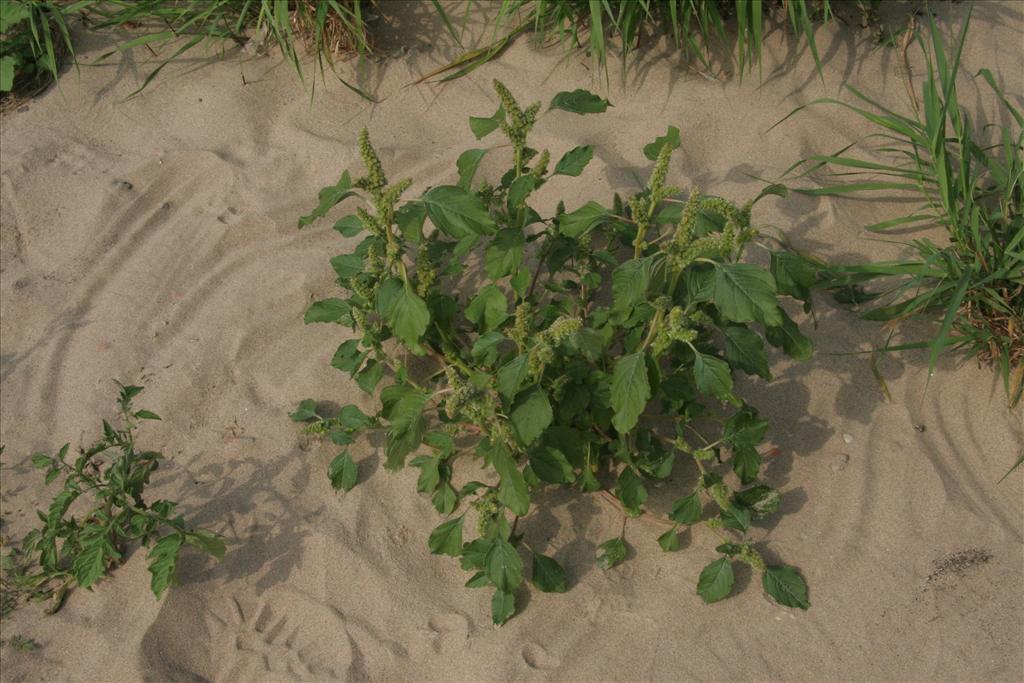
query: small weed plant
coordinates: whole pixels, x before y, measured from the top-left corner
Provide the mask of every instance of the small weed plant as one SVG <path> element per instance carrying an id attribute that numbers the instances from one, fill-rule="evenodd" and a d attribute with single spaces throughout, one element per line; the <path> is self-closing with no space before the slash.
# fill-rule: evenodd
<path id="1" fill-rule="evenodd" d="M 1002 91 L 987 68 L 976 74 L 990 86 L 1002 108 L 1006 124 L 974 124 L 957 97 L 957 81 L 969 20 L 969 15 L 952 50 L 945 47 L 939 31 L 932 22 L 929 40 L 918 38 L 926 59 L 921 101 L 913 100 L 911 115 L 893 112 L 854 88 L 849 88 L 864 107 L 835 100 L 818 101 L 847 107 L 878 126 L 871 139 L 883 141 L 881 162 L 848 153 L 851 146 L 830 155 L 813 156 L 795 165 L 806 174 L 825 168 L 842 181 L 802 192 L 837 197 L 867 193 L 911 193 L 920 197 L 922 204 L 909 213 L 866 227 L 871 233 L 900 234 L 940 225 L 949 239 L 938 244 L 926 235 L 905 243 L 910 254 L 901 260 L 854 265 L 838 264 L 822 267 L 823 283 L 844 302 L 871 303 L 863 317 L 895 325 L 908 318 L 935 318 L 938 328 L 932 340 L 886 345 L 881 351 L 928 349 L 930 376 L 941 353 L 949 350 L 990 363 L 998 370 L 1011 406 L 1018 403 L 1024 390 L 1024 118 Z"/>
<path id="2" fill-rule="evenodd" d="M 45 87 L 51 79 L 56 80 L 59 72 L 61 55 L 65 52 L 73 52 L 67 18 L 75 15 L 94 0 L 82 0 L 70 3 L 59 3 L 52 0 L 3 0 L 0 4 L 0 96 L 7 97 L 9 93 L 31 93 Z"/>
<path id="3" fill-rule="evenodd" d="M 28 533 L 19 548 L 4 556 L 4 586 L 8 604 L 15 595 L 34 600 L 52 599 L 51 612 L 60 608 L 67 588 L 74 584 L 88 589 L 120 563 L 134 542 L 147 547 L 152 591 L 159 598 L 173 581 L 178 558 L 188 544 L 221 560 L 225 548 L 220 536 L 208 530 L 187 528 L 184 518 L 176 512 L 178 503 L 162 499 L 148 504 L 143 494 L 163 455 L 155 451 L 137 451 L 135 436 L 139 421 L 160 419 L 154 412 L 134 409 L 133 400 L 143 388 L 119 385 L 120 429 L 103 420 L 101 439 L 88 449 L 81 449 L 73 461 L 69 460 L 70 444 L 65 444 L 56 455 L 35 454 L 30 462 L 44 472 L 47 485 L 63 477 L 63 485 L 46 510 L 37 512 L 43 526 Z"/>
<path id="4" fill-rule="evenodd" d="M 305 399 L 291 417 L 343 447 L 372 430 L 384 432 L 386 469 L 419 468 L 417 487 L 447 519 L 429 534 L 429 551 L 454 557 L 470 575 L 466 586 L 491 589 L 493 622 L 500 624 L 512 617 L 528 559 L 530 583 L 543 592 L 567 590 L 566 572 L 547 551 L 527 543 L 520 525 L 542 490 L 553 485 L 609 497 L 627 517 L 655 516 L 668 528 L 657 540 L 665 551 L 677 550 L 683 529 L 700 524 L 717 536 L 717 558 L 700 573 L 696 591 L 708 603 L 726 598 L 734 586 L 733 563 L 742 561 L 760 573 L 765 591 L 784 606 L 808 608 L 806 584 L 793 568 L 768 564 L 746 535 L 754 522 L 778 509 L 780 494 L 759 480 L 763 460 L 758 450 L 769 424 L 735 392 L 733 370 L 770 378 L 765 342 L 805 359 L 812 345 L 779 305 L 779 294 L 807 299 L 805 271 L 781 254 L 770 270 L 741 260 L 744 247 L 758 236 L 750 224 L 751 203 L 742 206 L 694 190 L 685 201 L 672 198 L 681 191 L 666 184 L 670 157 L 680 138 L 674 127 L 643 150 L 655 164 L 647 186 L 625 201 L 616 196 L 610 209 L 592 201 L 570 211 L 560 202 L 552 215 L 544 218 L 530 205 L 531 194 L 548 182 L 567 184 L 580 175 L 595 152 L 591 146 L 574 147 L 554 163 L 550 151 L 530 149 L 527 138 L 542 112 L 540 102 L 522 109 L 502 83 L 494 82 L 501 108 L 491 117 L 470 117 L 470 127 L 479 139 L 500 128 L 509 144 L 465 151 L 458 159 L 458 183 L 432 187 L 415 200 L 400 201 L 412 180 L 390 183 L 364 129 L 358 143 L 366 173 L 354 180 L 348 172 L 320 193 L 320 204 L 298 224 L 309 225 L 347 197 L 358 196 L 367 203 L 333 225 L 345 237 L 365 235 L 354 251 L 330 260 L 347 297 L 313 302 L 304 321 L 339 324 L 357 333 L 336 350 L 331 365 L 351 375 L 365 392 L 379 391 L 381 409 L 371 416 L 348 404 L 333 416 L 318 414 L 316 401 Z M 664 517 L 645 512 L 649 491 L 674 473 L 691 484 Z M 547 112 L 600 113 L 610 104 L 583 89 L 556 95 Z M 511 149 L 512 165 L 496 184 L 473 181 L 482 157 L 497 149 Z M 327 473 L 334 488 L 349 491 L 359 479 L 358 466 L 347 449 L 332 460 Z M 623 534 L 601 543 L 597 563 L 609 570 L 627 557 Z M 485 474 L 465 483 L 456 473 L 476 466 Z"/>

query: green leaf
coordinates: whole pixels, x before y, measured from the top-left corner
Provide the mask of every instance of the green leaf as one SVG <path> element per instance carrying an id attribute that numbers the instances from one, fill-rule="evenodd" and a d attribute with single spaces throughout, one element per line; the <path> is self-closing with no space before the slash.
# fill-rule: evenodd
<path id="1" fill-rule="evenodd" d="M 668 517 L 675 522 L 682 525 L 691 525 L 699 521 L 702 513 L 702 507 L 698 493 L 694 492 L 692 495 L 686 496 L 675 501 L 671 512 Z"/>
<path id="2" fill-rule="evenodd" d="M 749 529 L 751 521 L 751 513 L 748 509 L 735 506 L 730 504 L 726 508 L 722 510 L 720 515 L 723 523 L 727 528 L 734 529 L 738 531 L 745 532 Z"/>
<path id="3" fill-rule="evenodd" d="M 564 570 L 557 561 L 550 557 L 534 552 L 533 555 L 531 581 L 541 592 L 556 593 L 563 593 L 567 591 L 567 580 Z"/>
<path id="4" fill-rule="evenodd" d="M 351 490 L 356 484 L 358 476 L 358 467 L 346 450 L 335 457 L 330 463 L 328 473 L 333 490 L 343 490 L 347 492 Z"/>
<path id="5" fill-rule="evenodd" d="M 594 113 L 602 113 L 606 111 L 607 107 L 612 106 L 609 101 L 583 89 L 577 89 L 570 92 L 566 91 L 557 93 L 549 105 L 549 110 L 558 109 L 582 115 Z"/>
<path id="6" fill-rule="evenodd" d="M 543 481 L 554 484 L 569 484 L 574 480 L 573 468 L 563 453 L 558 449 L 542 446 L 530 451 L 528 455 L 531 467 L 537 476 Z"/>
<path id="7" fill-rule="evenodd" d="M 646 158 L 652 161 L 656 160 L 661 151 L 662 147 L 667 144 L 670 145 L 671 149 L 675 149 L 679 147 L 681 143 L 679 129 L 674 126 L 669 126 L 666 135 L 656 138 L 654 142 L 648 144 L 642 149 Z"/>
<path id="8" fill-rule="evenodd" d="M 501 396 L 510 402 L 518 393 L 528 375 L 528 355 L 521 355 L 514 358 L 500 368 L 497 373 L 497 381 L 498 391 Z"/>
<path id="9" fill-rule="evenodd" d="M 781 497 L 778 491 L 767 485 L 761 484 L 734 494 L 733 499 L 736 505 L 750 510 L 752 516 L 756 519 L 764 518 L 777 510 L 781 501 Z"/>
<path id="10" fill-rule="evenodd" d="M 473 133 L 478 140 L 496 130 L 505 116 L 504 110 L 500 107 L 492 117 L 469 117 L 469 125 Z"/>
<path id="11" fill-rule="evenodd" d="M 50 467 L 54 461 L 51 457 L 44 454 L 36 454 L 31 457 L 31 464 L 37 469 L 44 469 Z"/>
<path id="12" fill-rule="evenodd" d="M 344 237 L 352 237 L 363 231 L 364 227 L 361 221 L 357 215 L 349 215 L 340 219 L 334 224 L 333 229 L 337 231 Z"/>
<path id="13" fill-rule="evenodd" d="M 697 591 L 706 603 L 713 603 L 728 596 L 734 583 L 734 575 L 731 562 L 728 558 L 723 557 L 707 565 L 702 571 L 699 578 Z"/>
<path id="14" fill-rule="evenodd" d="M 432 503 L 437 511 L 444 516 L 454 511 L 458 503 L 458 495 L 452 486 L 447 482 L 442 482 L 432 497 Z"/>
<path id="15" fill-rule="evenodd" d="M 782 318 L 775 294 L 775 283 L 770 273 L 756 265 L 740 263 L 719 264 L 716 270 L 713 295 L 715 305 L 724 317 L 734 322 L 748 322 L 756 320 L 768 326 L 776 326 L 782 324 Z"/>
<path id="16" fill-rule="evenodd" d="M 628 314 L 634 306 L 645 301 L 650 279 L 650 269 L 645 261 L 637 260 L 631 260 L 624 262 L 613 270 L 612 278 L 613 309 Z"/>
<path id="17" fill-rule="evenodd" d="M 316 408 L 317 404 L 314 399 L 304 399 L 299 405 L 295 411 L 289 414 L 289 417 L 296 422 L 302 422 L 316 417 Z"/>
<path id="18" fill-rule="evenodd" d="M 773 252 L 771 256 L 771 272 L 776 283 L 778 292 L 809 303 L 811 299 L 811 289 L 816 281 L 818 268 L 794 252 Z"/>
<path id="19" fill-rule="evenodd" d="M 565 154 L 557 164 L 554 170 L 554 175 L 562 175 L 574 177 L 578 177 L 582 172 L 593 157 L 594 146 L 587 145 L 576 147 Z"/>
<path id="20" fill-rule="evenodd" d="M 601 543 L 598 547 L 597 561 L 599 566 L 605 570 L 609 570 L 623 561 L 626 556 L 626 547 L 623 538 L 617 537 Z"/>
<path id="21" fill-rule="evenodd" d="M 495 223 L 479 198 L 462 187 L 456 186 L 439 186 L 429 190 L 421 197 L 421 201 L 426 205 L 427 213 L 434 224 L 441 232 L 455 239 L 462 239 L 472 235 L 491 234 L 496 230 Z"/>
<path id="22" fill-rule="evenodd" d="M 726 325 L 722 330 L 725 340 L 725 355 L 729 362 L 749 374 L 760 376 L 767 380 L 771 379 L 767 356 L 764 347 L 764 343 L 760 335 L 743 325 L 736 324 L 734 325 Z"/>
<path id="23" fill-rule="evenodd" d="M 553 414 L 551 406 L 546 393 L 538 385 L 524 394 L 517 400 L 509 418 L 515 436 L 523 446 L 528 446 L 534 442 L 552 422 Z"/>
<path id="24" fill-rule="evenodd" d="M 213 532 L 203 529 L 198 529 L 185 534 L 185 542 L 219 560 L 223 560 L 226 549 L 224 539 L 219 535 Z"/>
<path id="25" fill-rule="evenodd" d="M 810 607 L 806 584 L 800 575 L 791 567 L 784 565 L 768 566 L 761 576 L 764 589 L 775 601 L 784 606 L 799 608 L 805 610 Z"/>
<path id="26" fill-rule="evenodd" d="M 419 340 L 425 332 L 430 323 L 430 313 L 426 304 L 409 285 L 405 284 L 400 290 L 396 290 L 393 297 L 385 298 L 386 302 L 380 312 L 388 321 L 389 326 L 398 338 L 414 351 L 419 349 Z M 399 282 L 394 279 L 387 282 Z M 377 308 L 381 308 L 380 299 Z"/>
<path id="27" fill-rule="evenodd" d="M 522 230 L 510 228 L 500 230 L 487 248 L 484 255 L 485 271 L 490 279 L 497 280 L 516 271 L 519 267 L 523 258 L 525 242 L 525 237 Z"/>
<path id="28" fill-rule="evenodd" d="M 464 516 L 460 516 L 445 522 L 436 527 L 429 536 L 428 544 L 431 554 L 442 554 L 457 557 L 462 553 L 462 540 Z"/>
<path id="29" fill-rule="evenodd" d="M 509 214 L 514 214 L 516 210 L 523 206 L 526 199 L 537 185 L 537 178 L 531 174 L 520 176 L 513 181 L 508 191 L 507 206 Z"/>
<path id="30" fill-rule="evenodd" d="M 635 427 L 651 395 L 644 352 L 636 352 L 621 357 L 616 364 L 613 375 L 611 387 L 611 405 L 614 412 L 612 422 L 616 430 L 621 434 L 625 434 Z"/>
<path id="31" fill-rule="evenodd" d="M 500 590 L 496 590 L 492 599 L 492 620 L 495 625 L 502 625 L 508 621 L 515 613 L 515 602 L 514 595 Z"/>
<path id="32" fill-rule="evenodd" d="M 732 415 L 726 422 L 724 426 L 723 438 L 730 444 L 737 448 L 748 447 L 754 447 L 761 443 L 770 424 L 766 420 L 759 418 L 755 410 L 747 406 Z"/>
<path id="33" fill-rule="evenodd" d="M 314 302 L 304 315 L 304 324 L 317 323 L 338 323 L 345 324 L 349 318 L 351 307 L 347 302 L 337 298 L 331 298 Z"/>
<path id="34" fill-rule="evenodd" d="M 465 309 L 465 317 L 475 324 L 484 332 L 499 327 L 508 317 L 508 303 L 505 293 L 496 286 L 491 284 L 482 288 Z"/>
<path id="35" fill-rule="evenodd" d="M 503 537 L 497 536 L 494 541 L 485 559 L 484 572 L 499 590 L 511 594 L 522 581 L 523 567 L 522 561 L 516 549 Z"/>
<path id="36" fill-rule="evenodd" d="M 490 149 L 470 149 L 463 152 L 459 157 L 457 161 L 457 167 L 459 175 L 458 186 L 465 190 L 470 190 L 473 178 L 482 159 Z"/>
<path id="37" fill-rule="evenodd" d="M 405 457 L 419 446 L 426 430 L 426 424 L 422 414 L 428 395 L 410 387 L 399 385 L 384 388 L 380 397 L 385 406 L 385 417 L 390 423 L 387 433 L 386 458 L 385 468 L 392 471 L 402 468 Z"/>
<path id="38" fill-rule="evenodd" d="M 365 358 L 367 354 L 359 349 L 359 340 L 351 339 L 340 344 L 333 356 L 331 362 L 332 367 L 336 368 L 344 372 L 354 373 Z"/>
<path id="39" fill-rule="evenodd" d="M 786 316 L 782 320 L 781 325 L 776 327 L 766 327 L 765 336 L 769 343 L 784 350 L 788 355 L 796 360 L 804 361 L 809 359 L 813 352 L 813 342 L 801 333 L 796 323 Z"/>
<path id="40" fill-rule="evenodd" d="M 368 394 L 372 394 L 383 375 L 385 367 L 375 360 L 369 360 L 356 377 L 357 383 L 362 390 Z"/>
<path id="41" fill-rule="evenodd" d="M 426 206 L 420 201 L 410 201 L 400 207 L 395 213 L 394 220 L 403 236 L 407 240 L 413 243 L 419 243 L 422 239 L 423 226 L 426 218 L 427 213 Z"/>
<path id="42" fill-rule="evenodd" d="M 363 272 L 364 265 L 362 256 L 355 254 L 344 254 L 333 257 L 330 261 L 332 267 L 338 276 L 339 280 L 343 280 L 351 278 Z"/>
<path id="43" fill-rule="evenodd" d="M 98 534 L 93 536 L 83 543 L 73 561 L 72 569 L 76 582 L 83 588 L 88 588 L 106 573 L 107 557 L 117 557 L 117 553 L 110 544 L 104 529 L 100 529 Z"/>
<path id="44" fill-rule="evenodd" d="M 161 420 L 160 416 L 153 412 L 148 410 L 140 410 L 134 413 L 134 417 L 139 419 L 152 420 Z"/>
<path id="45" fill-rule="evenodd" d="M 578 238 L 590 230 L 603 220 L 610 217 L 611 213 L 597 202 L 591 201 L 574 211 L 561 215 L 558 219 L 558 227 L 561 234 L 573 238 Z"/>
<path id="46" fill-rule="evenodd" d="M 511 455 L 502 444 L 496 448 L 492 455 L 492 462 L 501 479 L 498 492 L 498 500 L 515 514 L 521 516 L 526 514 L 529 509 L 530 498 L 525 479 Z"/>
<path id="47" fill-rule="evenodd" d="M 632 516 L 640 515 L 640 506 L 647 500 L 648 494 L 640 477 L 634 472 L 632 468 L 627 466 L 618 477 L 615 490 L 616 497 L 622 502 L 628 513 Z"/>
<path id="48" fill-rule="evenodd" d="M 320 191 L 318 196 L 319 204 L 311 213 L 299 218 L 297 228 L 301 229 L 323 216 L 334 206 L 346 198 L 355 194 L 349 172 L 345 171 L 336 185 L 325 188 Z"/>
<path id="49" fill-rule="evenodd" d="M 698 390 L 705 395 L 727 400 L 731 397 L 733 385 L 730 366 L 726 362 L 711 355 L 695 352 L 694 363 L 694 377 Z"/>
<path id="50" fill-rule="evenodd" d="M 762 462 L 762 458 L 756 449 L 750 446 L 745 445 L 735 449 L 732 462 L 732 469 L 738 476 L 744 485 L 749 484 L 757 478 Z"/>
<path id="51" fill-rule="evenodd" d="M 676 527 L 674 527 L 664 533 L 657 539 L 660 547 L 666 552 L 672 552 L 677 551 L 680 547 L 680 541 L 678 532 Z"/>
<path id="52" fill-rule="evenodd" d="M 151 574 L 151 589 L 158 600 L 173 581 L 178 555 L 184 540 L 181 534 L 176 533 L 165 536 L 158 540 L 148 554 L 149 564 L 148 568 Z"/>
<path id="53" fill-rule="evenodd" d="M 354 430 L 360 429 L 370 424 L 373 421 L 367 416 L 355 405 L 349 404 L 342 407 L 337 417 L 338 422 L 347 429 Z"/>

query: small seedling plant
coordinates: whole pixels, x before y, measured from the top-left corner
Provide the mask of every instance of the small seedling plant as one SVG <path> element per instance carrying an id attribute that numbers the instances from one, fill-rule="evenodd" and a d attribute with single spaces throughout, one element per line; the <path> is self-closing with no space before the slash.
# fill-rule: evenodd
<path id="1" fill-rule="evenodd" d="M 428 535 L 430 552 L 453 556 L 470 575 L 466 585 L 491 589 L 493 622 L 501 625 L 515 613 L 516 590 L 524 583 L 528 559 L 530 583 L 543 592 L 567 591 L 567 574 L 546 549 L 528 544 L 521 525 L 542 490 L 555 485 L 609 498 L 628 517 L 655 516 L 644 508 L 650 490 L 675 472 L 692 484 L 660 520 L 668 529 L 656 539 L 665 552 L 679 549 L 681 530 L 697 524 L 711 531 L 719 556 L 700 573 L 696 591 L 708 603 L 726 598 L 734 587 L 733 563 L 743 562 L 761 574 L 764 590 L 781 605 L 808 608 L 806 584 L 792 567 L 768 564 L 746 536 L 754 521 L 777 510 L 780 494 L 759 480 L 763 460 L 758 450 L 769 424 L 735 392 L 733 371 L 770 378 L 765 341 L 802 360 L 812 346 L 779 304 L 779 294 L 807 301 L 810 272 L 784 254 L 775 255 L 771 270 L 740 260 L 745 246 L 758 236 L 750 224 L 751 203 L 741 206 L 694 190 L 684 202 L 666 181 L 672 150 L 681 144 L 675 127 L 643 149 L 654 165 L 647 185 L 625 201 L 616 195 L 610 209 L 592 201 L 568 211 L 562 202 L 545 218 L 528 203 L 533 193 L 548 182 L 570 185 L 594 156 L 591 145 L 568 150 L 553 166 L 550 151 L 530 149 L 527 139 L 541 112 L 540 102 L 522 109 L 502 83 L 493 83 L 501 106 L 493 116 L 469 118 L 478 140 L 500 128 L 509 144 L 465 151 L 457 160 L 458 183 L 432 187 L 416 199 L 400 201 L 412 180 L 390 184 L 365 129 L 358 140 L 366 174 L 354 179 L 346 171 L 337 184 L 321 191 L 319 206 L 298 221 L 301 228 L 320 218 L 342 200 L 356 195 L 367 203 L 333 225 L 344 237 L 364 236 L 353 251 L 330 259 L 346 297 L 315 301 L 304 316 L 307 323 L 336 323 L 357 333 L 337 347 L 331 365 L 351 375 L 365 393 L 379 390 L 380 409 L 371 416 L 348 404 L 335 415 L 319 414 L 317 401 L 305 399 L 290 417 L 342 447 L 374 429 L 384 433 L 386 469 L 419 468 L 417 487 L 447 519 Z M 608 101 L 578 89 L 555 96 L 546 113 L 582 115 L 604 112 Z M 348 491 L 359 481 L 358 465 L 347 448 L 331 461 L 327 472 L 334 488 Z M 512 164 L 496 184 L 473 182 L 482 157 L 499 149 L 510 151 Z M 625 560 L 627 547 L 622 533 L 600 544 L 597 562 L 607 570 Z M 475 467 L 485 474 L 460 485 L 455 473 Z"/>
<path id="2" fill-rule="evenodd" d="M 37 511 L 42 526 L 26 534 L 21 547 L 4 557 L 5 581 L 15 592 L 33 599 L 52 599 L 50 612 L 60 609 L 66 590 L 73 585 L 88 589 L 121 562 L 134 543 L 147 547 L 152 591 L 158 599 L 175 579 L 175 569 L 182 549 L 188 544 L 221 560 L 225 550 L 222 538 L 209 530 L 188 528 L 182 515 L 175 513 L 179 503 L 161 499 L 147 504 L 145 491 L 163 456 L 157 452 L 136 450 L 136 432 L 140 421 L 161 419 L 154 412 L 133 408 L 133 400 L 143 388 L 119 384 L 120 429 L 103 420 L 101 438 L 88 449 L 81 449 L 73 461 L 69 460 L 70 444 L 65 444 L 55 455 L 37 454 L 30 459 L 34 467 L 45 472 L 46 485 L 63 478 L 63 486 L 45 511 Z"/>

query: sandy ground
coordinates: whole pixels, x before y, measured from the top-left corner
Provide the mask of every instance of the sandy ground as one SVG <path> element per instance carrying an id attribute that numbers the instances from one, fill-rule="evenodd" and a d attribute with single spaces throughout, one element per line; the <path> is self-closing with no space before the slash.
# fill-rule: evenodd
<path id="1" fill-rule="evenodd" d="M 823 299 L 817 302 L 816 357 L 800 365 L 775 357 L 773 382 L 743 381 L 742 389 L 773 424 L 767 480 L 783 492 L 782 514 L 755 532 L 772 558 L 798 566 L 810 585 L 813 608 L 801 613 L 771 603 L 748 573 L 740 573 L 735 597 L 706 607 L 694 592 L 696 576 L 714 555 L 712 539 L 687 532 L 680 553 L 662 554 L 654 540 L 661 530 L 637 520 L 627 526 L 630 560 L 608 573 L 593 565 L 595 545 L 617 533 L 621 516 L 602 502 L 553 491 L 521 525 L 531 542 L 563 562 L 572 583 L 567 595 L 530 594 L 525 610 L 500 630 L 490 624 L 489 593 L 462 588 L 466 577 L 453 560 L 428 554 L 426 536 L 439 521 L 428 500 L 415 495 L 415 470 L 387 476 L 373 446 L 358 450 L 363 482 L 347 495 L 333 493 L 324 473 L 333 448 L 304 442 L 286 414 L 306 396 L 375 405 L 328 362 L 345 331 L 300 323 L 308 301 L 335 293 L 328 259 L 346 246 L 325 221 L 299 233 L 295 218 L 313 207 L 318 190 L 357 164 L 356 133 L 367 125 L 391 174 L 416 178 L 412 192 L 455 179 L 457 154 L 476 145 L 465 117 L 493 113 L 495 76 L 528 101 L 594 83 L 586 60 L 519 41 L 496 62 L 446 86 L 407 84 L 456 54 L 427 6 L 406 6 L 380 39 L 388 59 L 370 67 L 367 84 L 382 101 L 372 106 L 334 82 L 311 98 L 279 56 L 218 61 L 202 53 L 168 69 L 138 97 L 126 100 L 148 71 L 138 60 L 92 66 L 109 44 L 83 35 L 81 74 L 3 118 L 0 208 L 2 349 L 3 535 L 17 539 L 33 525 L 35 507 L 52 495 L 29 465 L 28 454 L 92 440 L 101 417 L 113 416 L 113 377 L 147 387 L 138 403 L 163 415 L 140 438 L 171 458 L 155 479 L 155 494 L 179 499 L 191 520 L 225 534 L 230 548 L 222 565 L 190 553 L 182 563 L 183 584 L 155 602 L 141 552 L 93 591 L 74 591 L 56 617 L 27 605 L 2 623 L 4 637 L 21 633 L 43 645 L 36 653 L 2 649 L 3 681 L 232 680 L 1024 680 L 1024 472 L 998 483 L 1024 442 L 1024 412 L 1007 410 L 1001 387 L 989 370 L 946 360 L 928 385 L 925 357 L 910 352 L 881 362 L 892 400 L 885 402 L 864 356 L 837 355 L 881 342 L 883 332 Z M 863 123 L 836 108 L 814 108 L 769 133 L 766 129 L 794 108 L 850 83 L 905 112 L 906 93 L 895 51 L 877 48 L 854 31 L 822 28 L 824 83 L 816 77 L 810 54 L 771 34 L 761 78 L 709 80 L 647 49 L 624 90 L 614 68 L 608 95 L 615 106 L 602 116 L 549 115 L 538 124 L 533 143 L 558 155 L 576 145 L 596 144 L 596 157 L 568 198 L 571 205 L 633 190 L 650 170 L 640 148 L 673 123 L 684 133 L 669 179 L 743 201 L 761 188 L 749 175 L 772 177 L 803 155 L 833 151 L 868 132 Z M 869 241 L 858 227 L 895 214 L 893 202 L 834 201 L 796 196 L 759 203 L 754 222 L 777 227 L 796 245 L 828 258 L 866 259 L 897 255 L 901 247 Z M 1024 3 L 978 5 L 967 51 L 961 97 L 978 116 L 995 100 L 970 74 L 989 66 L 1018 103 L 1024 90 Z M 566 186 L 551 182 L 540 202 L 553 203 Z M 957 25 L 965 7 L 945 8 Z"/>

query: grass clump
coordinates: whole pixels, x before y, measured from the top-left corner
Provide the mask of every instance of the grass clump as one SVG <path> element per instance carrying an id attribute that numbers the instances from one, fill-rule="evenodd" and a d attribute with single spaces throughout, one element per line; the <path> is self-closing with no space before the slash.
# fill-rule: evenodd
<path id="1" fill-rule="evenodd" d="M 58 78 L 63 56 L 73 51 L 68 25 L 68 20 L 94 1 L 82 0 L 68 4 L 47 0 L 4 0 L 0 5 L 0 102 L 6 104 L 13 101 L 16 96 L 32 96 L 48 86 L 50 82 Z"/>
<path id="2" fill-rule="evenodd" d="M 910 213 L 866 227 L 871 233 L 898 234 L 936 226 L 944 228 L 946 240 L 940 244 L 925 236 L 906 242 L 911 254 L 901 260 L 860 265 L 832 265 L 823 269 L 825 285 L 835 291 L 843 301 L 872 302 L 864 317 L 894 325 L 909 318 L 934 318 L 938 328 L 932 340 L 885 346 L 883 350 L 928 349 L 930 376 L 941 353 L 949 350 L 993 365 L 998 370 L 1011 406 L 1018 404 L 1024 389 L 1024 132 L 1024 117 L 1003 93 L 987 68 L 977 72 L 996 95 L 1008 123 L 975 124 L 957 98 L 957 79 L 969 21 L 969 14 L 954 46 L 947 48 L 933 22 L 929 37 L 917 38 L 926 58 L 921 101 L 913 100 L 911 115 L 891 111 L 854 88 L 849 88 L 860 103 L 818 100 L 847 107 L 879 128 L 870 138 L 881 140 L 885 161 L 875 161 L 851 154 L 848 147 L 834 154 L 809 157 L 796 166 L 808 173 L 825 168 L 843 182 L 803 191 L 809 194 L 838 197 L 884 192 L 910 193 L 920 197 L 922 204 Z"/>
<path id="3" fill-rule="evenodd" d="M 568 587 L 567 575 L 541 540 L 528 540 L 521 527 L 543 503 L 540 493 L 551 486 L 599 495 L 623 512 L 623 531 L 602 543 L 595 561 L 608 570 L 626 559 L 625 521 L 639 516 L 663 527 L 657 542 L 665 552 L 681 548 L 680 534 L 695 526 L 708 532 L 718 557 L 701 572 L 695 589 L 706 603 L 730 595 L 736 561 L 752 567 L 770 597 L 788 607 L 808 608 L 806 585 L 792 567 L 768 564 L 748 536 L 757 520 L 778 510 L 781 495 L 761 479 L 763 460 L 758 448 L 770 424 L 737 393 L 734 372 L 770 378 L 766 342 L 801 360 L 811 354 L 811 344 L 778 303 L 781 295 L 807 300 L 806 277 L 791 259 L 779 254 L 770 270 L 743 260 L 744 249 L 759 238 L 751 222 L 752 201 L 740 204 L 693 189 L 685 201 L 668 181 L 670 158 L 680 139 L 676 129 L 643 149 L 654 165 L 647 184 L 626 200 L 616 196 L 609 207 L 592 201 L 570 209 L 561 201 L 547 217 L 530 205 L 535 192 L 549 182 L 569 190 L 595 154 L 591 145 L 568 150 L 559 158 L 529 146 L 529 134 L 544 116 L 603 113 L 610 103 L 584 90 L 558 93 L 543 112 L 540 101 L 524 108 L 502 84 L 494 82 L 499 108 L 493 116 L 470 117 L 470 127 L 479 140 L 500 129 L 508 143 L 467 150 L 457 159 L 458 182 L 430 188 L 416 199 L 401 200 L 412 180 L 389 181 L 365 129 L 358 142 L 366 173 L 355 178 L 346 170 L 337 184 L 321 190 L 319 205 L 298 224 L 307 227 L 348 197 L 359 197 L 365 203 L 333 225 L 345 237 L 363 236 L 355 250 L 330 260 L 346 297 L 317 301 L 307 310 L 305 322 L 338 324 L 354 331 L 336 350 L 330 364 L 351 376 L 368 395 L 379 391 L 381 408 L 369 416 L 353 404 L 330 416 L 309 398 L 290 416 L 343 448 L 372 430 L 384 433 L 385 469 L 418 468 L 417 488 L 446 519 L 428 537 L 430 552 L 455 557 L 470 576 L 466 586 L 490 589 L 493 622 L 502 624 L 516 612 L 516 596 L 527 577 L 540 592 L 564 592 Z M 360 466 L 346 447 L 327 467 L 332 487 L 347 492 L 358 483 Z M 483 156 L 510 147 L 511 164 L 495 182 L 474 180 Z M 652 491 L 664 488 L 672 473 L 684 484 L 677 499 L 658 514 L 646 509 Z M 466 480 L 469 468 L 481 470 L 480 479 Z"/>

